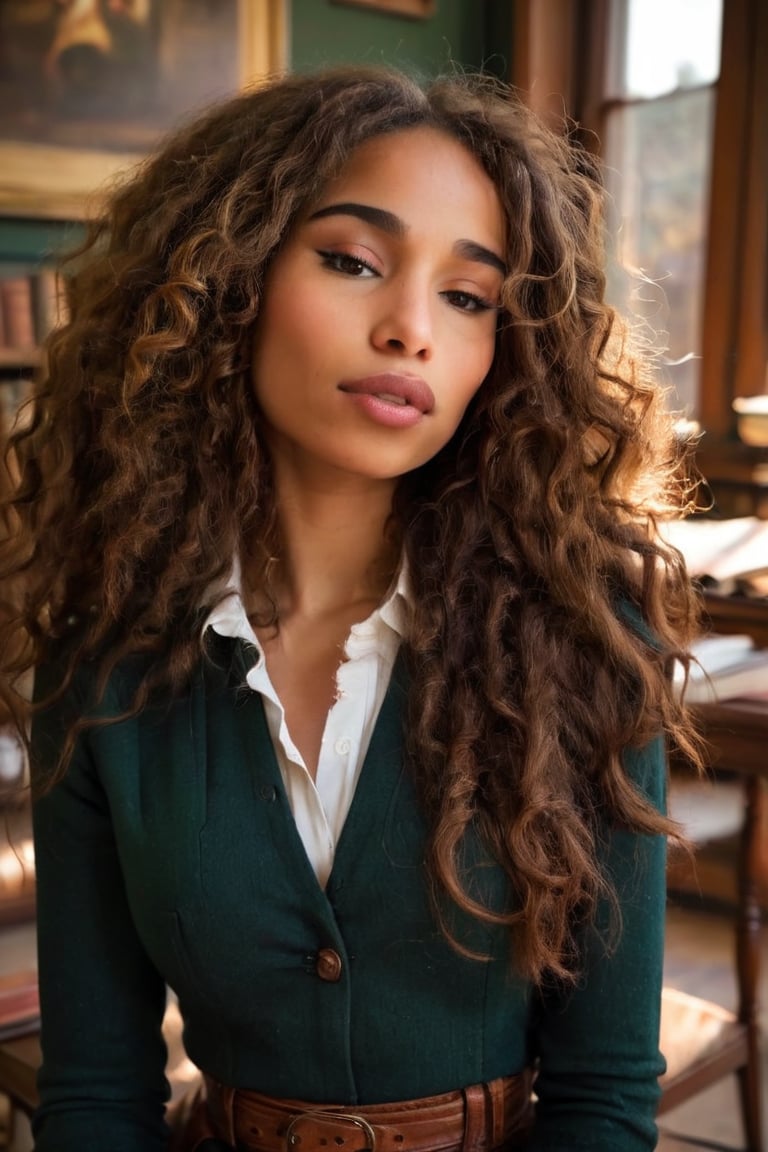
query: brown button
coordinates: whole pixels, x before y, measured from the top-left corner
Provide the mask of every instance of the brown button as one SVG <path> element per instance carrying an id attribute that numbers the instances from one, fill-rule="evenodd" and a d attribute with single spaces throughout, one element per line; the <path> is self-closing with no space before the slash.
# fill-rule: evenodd
<path id="1" fill-rule="evenodd" d="M 342 961 L 340 956 L 335 950 L 328 948 L 322 948 L 317 955 L 315 969 L 319 978 L 328 982 L 336 982 L 340 979 L 342 971 Z"/>

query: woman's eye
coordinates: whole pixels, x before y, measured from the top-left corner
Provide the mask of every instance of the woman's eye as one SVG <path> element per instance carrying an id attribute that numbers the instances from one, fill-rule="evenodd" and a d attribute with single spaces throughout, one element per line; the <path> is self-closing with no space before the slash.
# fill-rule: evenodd
<path id="1" fill-rule="evenodd" d="M 361 259 L 342 252 L 326 251 L 321 250 L 319 254 L 325 266 L 343 274 L 360 278 L 379 275 L 372 265 Z"/>
<path id="2" fill-rule="evenodd" d="M 469 312 L 484 312 L 495 308 L 495 305 L 490 301 L 478 295 L 463 291 L 457 290 L 450 290 L 443 293 L 444 298 L 453 306 L 462 311 Z"/>

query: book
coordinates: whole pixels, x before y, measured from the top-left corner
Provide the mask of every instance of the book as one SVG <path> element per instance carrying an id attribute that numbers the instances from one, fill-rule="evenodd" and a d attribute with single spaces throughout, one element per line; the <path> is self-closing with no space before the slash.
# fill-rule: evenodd
<path id="1" fill-rule="evenodd" d="M 37 343 L 42 345 L 50 332 L 67 321 L 67 309 L 63 286 L 54 268 L 44 267 L 32 278 L 35 330 Z"/>
<path id="2" fill-rule="evenodd" d="M 683 554 L 690 574 L 701 582 L 703 586 L 722 595 L 738 594 L 757 597 L 768 595 L 768 520 L 752 517 L 744 517 L 722 520 L 694 517 L 664 524 L 661 529 L 662 538 L 675 547 Z"/>
<path id="3" fill-rule="evenodd" d="M 673 676 L 674 685 L 687 704 L 713 703 L 742 696 L 768 692 L 768 649 L 755 647 L 750 637 L 745 635 L 713 636 L 703 638 L 692 645 L 691 651 L 694 661 L 690 666 L 686 683 L 682 666 L 676 665 Z"/>
<path id="4" fill-rule="evenodd" d="M 0 280 L 0 308 L 2 308 L 5 346 L 11 348 L 34 348 L 36 343 L 35 337 L 32 292 L 32 282 L 28 275 L 17 275 Z"/>

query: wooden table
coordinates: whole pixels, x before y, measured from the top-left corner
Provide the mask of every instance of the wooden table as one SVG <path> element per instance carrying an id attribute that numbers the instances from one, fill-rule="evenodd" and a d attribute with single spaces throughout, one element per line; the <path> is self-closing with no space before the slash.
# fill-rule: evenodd
<path id="1" fill-rule="evenodd" d="M 761 900 L 764 905 L 768 894 L 768 807 L 765 794 L 768 781 L 768 700 L 744 698 L 697 706 L 693 711 L 707 744 L 709 766 L 716 771 L 731 773 L 742 782 L 745 801 L 744 827 L 739 839 L 740 848 L 737 861 L 738 896 L 742 905 L 746 902 L 755 918 L 759 922 Z"/>
<path id="2" fill-rule="evenodd" d="M 764 598 L 754 598 L 743 596 L 724 596 L 707 590 L 702 597 L 706 616 L 713 632 L 720 634 L 749 634 L 758 647 L 768 647 L 768 600 Z"/>

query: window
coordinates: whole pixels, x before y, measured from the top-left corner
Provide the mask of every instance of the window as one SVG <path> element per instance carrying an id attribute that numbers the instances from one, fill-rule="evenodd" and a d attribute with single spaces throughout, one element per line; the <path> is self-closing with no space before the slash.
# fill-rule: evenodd
<path id="1" fill-rule="evenodd" d="M 632 318 L 662 354 L 673 407 L 694 418 L 698 415 L 705 266 L 716 83 L 719 76 L 722 0 L 621 0 L 610 5 L 609 47 L 603 116 L 604 159 L 612 212 L 609 234 L 614 237 L 616 261 L 610 267 L 609 297 L 624 314 Z"/>
<path id="2" fill-rule="evenodd" d="M 687 407 L 706 431 L 701 455 L 707 455 L 706 475 L 715 470 L 754 482 L 752 463 L 760 457 L 762 484 L 768 488 L 768 449 L 748 449 L 736 441 L 732 399 L 768 391 L 768 212 L 768 4 L 760 0 L 634 0 L 515 0 L 512 81 L 528 92 L 530 103 L 548 115 L 562 116 L 563 105 L 581 127 L 586 144 L 600 151 L 609 166 L 626 174 L 622 183 L 609 178 L 621 226 L 619 255 L 630 267 L 643 270 L 652 283 L 644 284 L 618 272 L 610 289 L 650 325 L 668 331 L 669 380 L 676 392 L 676 405 Z"/>

